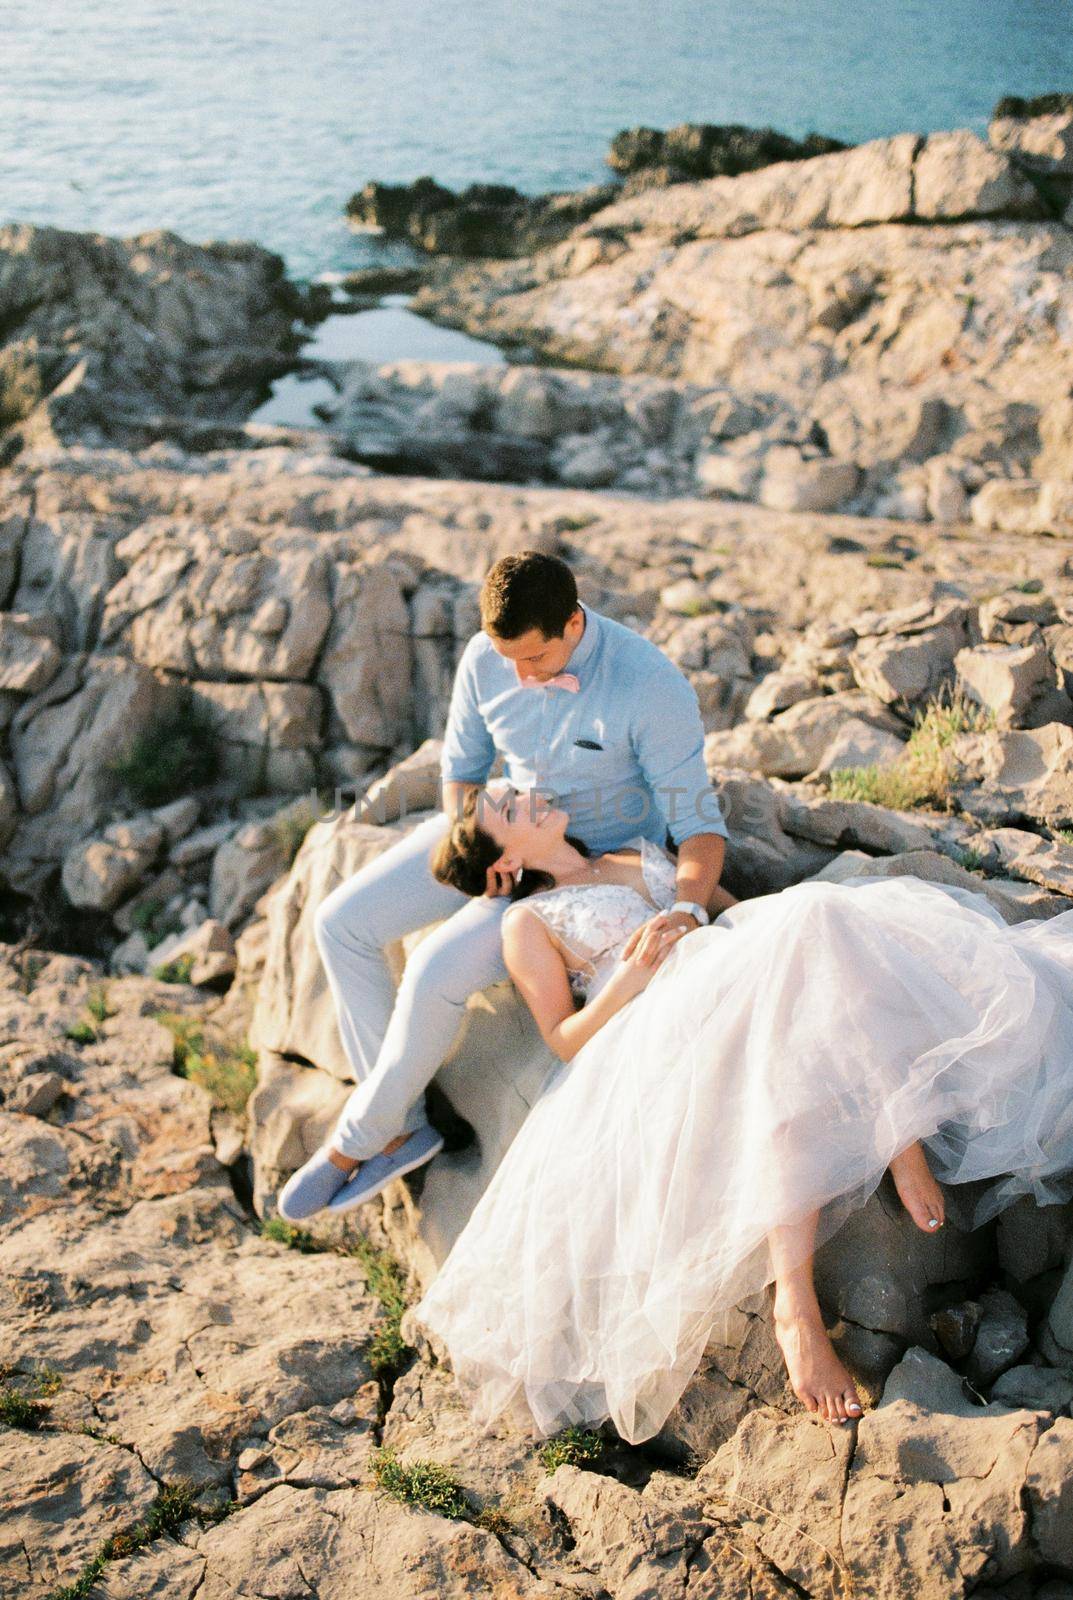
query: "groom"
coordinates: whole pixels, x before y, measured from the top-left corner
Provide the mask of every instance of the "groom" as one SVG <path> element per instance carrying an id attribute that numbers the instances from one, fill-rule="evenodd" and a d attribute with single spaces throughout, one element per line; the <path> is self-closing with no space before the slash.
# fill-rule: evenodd
<path id="1" fill-rule="evenodd" d="M 468 996 L 507 976 L 499 929 L 512 883 L 507 875 L 490 871 L 487 895 L 473 899 L 433 878 L 428 857 L 471 789 L 482 787 L 498 754 L 504 758 L 507 779 L 516 789 L 538 789 L 570 813 L 570 830 L 595 853 L 620 848 L 639 835 L 677 849 L 677 904 L 651 921 L 680 937 L 705 922 L 722 870 L 727 830 L 703 762 L 703 731 L 697 698 L 687 679 L 656 646 L 625 626 L 579 603 L 574 574 L 559 558 L 529 551 L 503 558 L 488 572 L 480 592 L 481 631 L 467 643 L 455 675 L 442 754 L 443 809 L 337 887 L 316 909 L 313 928 L 337 1011 L 342 1041 L 358 1082 L 339 1118 L 332 1140 L 293 1175 L 278 1197 L 280 1214 L 296 1222 L 324 1207 L 340 1212 L 371 1198 L 392 1180 L 438 1154 L 443 1141 L 426 1120 L 423 1093 L 457 1036 Z M 403 934 L 445 919 L 411 954 L 396 995 L 383 948 Z"/>

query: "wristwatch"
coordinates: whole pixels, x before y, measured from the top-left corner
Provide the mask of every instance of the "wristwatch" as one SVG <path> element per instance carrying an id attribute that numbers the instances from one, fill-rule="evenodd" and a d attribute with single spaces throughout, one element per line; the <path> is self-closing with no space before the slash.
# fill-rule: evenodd
<path id="1" fill-rule="evenodd" d="M 696 903 L 682 901 L 678 901 L 670 908 L 670 912 L 684 912 L 692 916 L 700 926 L 708 925 L 710 921 L 709 915 L 703 906 Z"/>

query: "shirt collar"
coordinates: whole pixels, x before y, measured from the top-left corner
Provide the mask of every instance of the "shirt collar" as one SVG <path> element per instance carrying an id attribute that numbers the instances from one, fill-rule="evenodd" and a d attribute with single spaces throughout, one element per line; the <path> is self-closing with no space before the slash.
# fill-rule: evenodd
<path id="1" fill-rule="evenodd" d="M 579 602 L 580 608 L 585 618 L 585 627 L 582 637 L 574 648 L 562 670 L 576 674 L 579 667 L 584 667 L 591 657 L 596 647 L 598 628 L 597 615 Z"/>

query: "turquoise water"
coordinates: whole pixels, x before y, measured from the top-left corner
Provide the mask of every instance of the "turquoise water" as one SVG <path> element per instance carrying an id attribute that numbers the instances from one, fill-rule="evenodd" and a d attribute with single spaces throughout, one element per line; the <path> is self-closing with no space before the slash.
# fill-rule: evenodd
<path id="1" fill-rule="evenodd" d="M 311 277 L 375 259 L 376 243 L 349 230 L 340 214 L 348 196 L 370 177 L 402 182 L 426 172 L 453 186 L 481 179 L 512 182 L 529 193 L 598 180 L 608 139 L 622 126 L 698 120 L 772 124 L 798 136 L 812 128 L 851 140 L 958 125 L 981 128 L 999 95 L 1073 88 L 1073 0 L 681 0 L 539 0 L 539 4 L 485 0 L 274 0 L 0 0 L 0 218 L 123 234 L 164 225 L 192 239 L 250 237 L 282 252 L 292 276 Z"/>

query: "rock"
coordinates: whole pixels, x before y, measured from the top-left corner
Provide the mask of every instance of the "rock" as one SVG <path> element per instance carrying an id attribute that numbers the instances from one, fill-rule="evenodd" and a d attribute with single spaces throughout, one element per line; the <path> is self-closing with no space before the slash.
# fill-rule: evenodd
<path id="1" fill-rule="evenodd" d="M 1050 1368 L 1033 1366 L 1013 1366 L 1005 1371 L 995 1382 L 991 1391 L 991 1400 L 1007 1405 L 1012 1409 L 1030 1409 L 1067 1413 L 1073 1400 L 1073 1376 Z"/>
<path id="2" fill-rule="evenodd" d="M 356 806 L 356 817 L 362 822 L 382 824 L 406 819 L 412 814 L 438 809 L 442 798 L 440 773 L 443 740 L 430 739 L 423 742 L 413 754 L 396 763 L 381 777 L 372 782 Z"/>
<path id="3" fill-rule="evenodd" d="M 849 659 L 857 684 L 885 704 L 904 711 L 934 695 L 951 676 L 956 655 L 970 642 L 968 608 L 956 601 L 946 601 L 932 608 L 915 608 L 874 620 L 858 642 Z"/>
<path id="4" fill-rule="evenodd" d="M 981 1579 L 1003 1580 L 1030 1568 L 1029 1525 L 1021 1497 L 1040 1431 L 1040 1418 L 1031 1412 L 974 1406 L 964 1397 L 958 1375 L 921 1349 L 912 1349 L 889 1378 L 880 1407 L 862 1417 L 846 1486 L 841 1535 L 850 1579 L 881 1600 L 899 1600 L 908 1592 L 932 1600 L 952 1600 Z"/>
<path id="5" fill-rule="evenodd" d="M 316 811 L 304 795 L 276 811 L 265 820 L 246 823 L 230 834 L 217 848 L 213 857 L 209 886 L 209 905 L 212 918 L 233 928 L 253 910 L 263 893 L 282 876 L 307 835 L 316 824 Z"/>
<path id="6" fill-rule="evenodd" d="M 1028 1348 L 1029 1340 L 1026 1312 L 1015 1297 L 1003 1290 L 994 1290 L 982 1296 L 980 1301 L 982 1316 L 966 1370 L 970 1381 L 979 1387 L 985 1387 L 1018 1361 Z"/>
<path id="7" fill-rule="evenodd" d="M 741 1522 L 742 1530 L 777 1571 L 806 1594 L 837 1593 L 844 1564 L 840 1522 L 846 1477 L 854 1447 L 851 1430 L 833 1428 L 808 1415 L 784 1416 L 767 1408 L 751 1411 L 729 1441 L 700 1470 L 696 1488 L 727 1507 Z M 799 1493 L 803 1474 L 810 1485 L 806 1498 Z"/>
<path id="8" fill-rule="evenodd" d="M 281 892 L 273 897 L 268 908 L 268 943 L 265 966 L 251 1025 L 251 1041 L 259 1047 L 310 1062 L 339 1079 L 351 1079 L 351 1069 L 338 1035 L 334 1006 L 313 934 L 315 909 L 336 886 L 402 836 L 400 829 L 357 823 L 349 812 L 313 824 L 301 845 Z"/>
<path id="9" fill-rule="evenodd" d="M 1073 895 L 1073 847 L 1059 840 L 1047 841 L 1037 835 L 1015 828 L 991 829 L 986 836 L 996 850 L 1003 865 L 1007 870 L 1021 878 L 1065 896 Z"/>
<path id="10" fill-rule="evenodd" d="M 68 1087 L 65 1080 L 57 1071 L 31 1073 L 19 1080 L 11 1092 L 6 1095 L 4 1101 L 5 1110 L 37 1117 L 44 1117 Z"/>
<path id="11" fill-rule="evenodd" d="M 1073 1566 L 1073 1515 L 1073 1421 L 1059 1417 L 1040 1441 L 1032 1457 L 1027 1479 L 1028 1501 L 1033 1515 L 1033 1534 L 1042 1560 L 1067 1570 Z"/>
<path id="12" fill-rule="evenodd" d="M 1016 480 L 994 479 L 984 485 L 973 498 L 971 504 L 971 519 L 979 528 L 1009 532 L 1035 533 L 1045 531 L 1041 509 L 1041 485 L 1030 479 Z"/>
<path id="13" fill-rule="evenodd" d="M 301 1487 L 284 1484 L 216 1527 L 197 1534 L 195 1548 L 205 1567 L 198 1600 L 224 1600 L 244 1584 L 253 1566 L 261 1585 L 281 1596 L 311 1587 L 326 1600 L 340 1600 L 358 1584 L 363 1590 L 372 1587 L 386 1600 L 432 1595 L 453 1600 L 479 1593 L 493 1600 L 551 1600 L 559 1586 L 534 1574 L 492 1534 L 466 1521 L 452 1521 L 360 1487 L 339 1488 Z"/>
<path id="14" fill-rule="evenodd" d="M 40 402 L 20 424 L 24 435 L 42 444 L 71 443 L 88 432 L 97 440 L 134 445 L 149 443 L 185 419 L 192 435 L 203 437 L 223 420 L 241 418 L 258 399 L 265 381 L 293 365 L 295 316 L 305 308 L 306 298 L 284 276 L 281 257 L 254 244 L 236 240 L 194 244 L 163 228 L 123 239 L 14 222 L 0 229 L 0 274 L 4 287 L 6 341 L 28 353 Z"/>
<path id="15" fill-rule="evenodd" d="M 5 870 L 12 886 L 30 888 L 79 840 L 110 819 L 119 789 L 110 764 L 115 756 L 129 750 L 137 735 L 148 730 L 174 700 L 174 691 L 143 667 L 118 657 L 99 654 L 72 658 L 48 688 L 28 700 L 12 722 L 11 741 L 22 812 L 8 849 Z"/>
<path id="16" fill-rule="evenodd" d="M 165 939 L 153 949 L 153 965 L 163 965 L 190 962 L 188 981 L 193 985 L 211 984 L 234 974 L 237 965 L 234 939 L 226 924 L 209 917 L 190 930 Z"/>
<path id="17" fill-rule="evenodd" d="M 708 770 L 719 795 L 730 838 L 724 882 L 739 897 L 775 891 L 816 873 L 832 858 L 832 849 L 792 836 L 783 826 L 783 814 L 787 801 L 784 789 L 741 770 L 719 766 L 710 759 L 710 740 L 705 742 Z"/>
<path id="18" fill-rule="evenodd" d="M 656 1479 L 641 1493 L 606 1477 L 567 1465 L 559 1467 L 547 1481 L 544 1492 L 556 1519 L 569 1530 L 573 1557 L 581 1569 L 597 1575 L 603 1592 L 628 1600 L 688 1592 L 694 1574 L 715 1597 L 747 1593 L 759 1600 L 774 1600 L 795 1591 L 759 1570 L 761 1563 L 736 1552 L 720 1535 L 718 1519 L 703 1511 L 698 1498 L 672 1497 Z M 716 1576 L 705 1582 L 714 1568 Z"/>
<path id="19" fill-rule="evenodd" d="M 1073 1264 L 1067 1263 L 1057 1291 L 1048 1312 L 1039 1340 L 1039 1346 L 1042 1353 L 1052 1364 L 1073 1369 Z"/>
<path id="20" fill-rule="evenodd" d="M 855 717 L 845 722 L 824 750 L 820 761 L 810 777 L 819 778 L 836 770 L 888 765 L 904 755 L 904 740 L 897 734 Z"/>
<path id="21" fill-rule="evenodd" d="M 230 840 L 242 825 L 233 820 L 224 820 L 188 833 L 172 846 L 169 852 L 169 862 L 180 869 L 186 869 L 213 856 L 217 850 Z"/>
<path id="22" fill-rule="evenodd" d="M 763 721 L 803 700 L 816 698 L 821 687 L 817 677 L 785 669 L 775 671 L 762 678 L 750 695 L 744 709 L 744 715 L 747 720 Z"/>
<path id="23" fill-rule="evenodd" d="M 930 219 L 993 215 L 1037 218 L 1049 215 L 1036 187 L 1019 172 L 1001 148 L 991 147 L 968 129 L 932 134 L 926 138 L 915 162 L 914 210 L 919 218 Z"/>
<path id="24" fill-rule="evenodd" d="M 739 125 L 683 124 L 665 131 L 638 126 L 620 131 L 612 139 L 606 162 L 617 173 L 626 174 L 671 168 L 692 179 L 753 171 L 777 162 L 807 159 L 847 147 L 838 141 L 813 133 L 800 141 L 769 128 L 752 128 Z"/>
<path id="25" fill-rule="evenodd" d="M 38 1433 L 31 1439 L 12 1428 L 0 1433 L 0 1464 L 10 1497 L 0 1552 L 7 1593 L 37 1600 L 62 1585 L 75 1580 L 109 1534 L 124 1530 L 146 1516 L 157 1498 L 158 1486 L 134 1453 L 115 1445 L 74 1433 Z M 21 1567 L 20 1588 L 7 1587 Z"/>
<path id="26" fill-rule="evenodd" d="M 0 613 L 0 691 L 32 695 L 47 687 L 61 667 L 61 653 L 56 635 L 59 631 L 50 619 L 30 613 Z"/>
<path id="27" fill-rule="evenodd" d="M 991 145 L 1022 169 L 1047 175 L 1073 176 L 1073 114 L 1068 108 L 1043 115 L 1030 117 L 1010 116 L 996 116 L 989 125 L 988 136 Z"/>
<path id="28" fill-rule="evenodd" d="M 889 855 L 928 850 L 932 844 L 932 832 L 902 813 L 866 802 L 831 800 L 818 798 L 808 800 L 788 799 L 784 812 L 784 825 L 788 832 L 816 843 L 845 848 L 862 848 Z"/>
<path id="29" fill-rule="evenodd" d="M 166 842 L 169 847 L 189 835 L 196 825 L 200 814 L 200 804 L 195 796 L 185 796 L 158 808 L 150 814 L 163 830 Z"/>
<path id="30" fill-rule="evenodd" d="M 926 506 L 928 516 L 934 521 L 945 524 L 965 522 L 969 515 L 969 497 L 960 473 L 940 457 L 935 457 L 928 465 L 927 495 Z"/>
<path id="31" fill-rule="evenodd" d="M 1003 1211 L 997 1219 L 997 1257 L 1002 1270 L 1019 1286 L 1064 1265 L 1067 1250 L 1071 1209 L 1069 1205 L 1052 1205 L 1040 1206 L 1028 1195 L 1021 1197 Z"/>
<path id="32" fill-rule="evenodd" d="M 972 1352 L 983 1313 L 981 1305 L 975 1301 L 966 1301 L 935 1313 L 929 1320 L 945 1355 L 954 1361 L 963 1361 Z"/>
<path id="33" fill-rule="evenodd" d="M 70 849 L 63 858 L 62 877 L 63 890 L 72 904 L 79 907 L 106 911 L 114 909 L 140 882 L 152 858 L 135 849 L 125 848 L 101 838 L 86 840 Z"/>
<path id="34" fill-rule="evenodd" d="M 1035 643 L 1023 645 L 983 644 L 959 651 L 954 661 L 958 685 L 967 698 L 991 711 L 999 728 L 1024 726 L 1034 704 L 1055 685 L 1055 671 L 1045 643 L 1041 639 Z"/>
<path id="35" fill-rule="evenodd" d="M 395 185 L 369 181 L 347 201 L 346 212 L 351 221 L 373 225 L 392 238 L 406 238 L 426 251 L 466 257 L 510 256 L 558 242 L 617 192 L 611 185 L 595 186 L 579 193 L 556 193 L 531 197 L 506 184 L 472 184 L 457 194 L 425 175 L 409 184 Z"/>
<path id="36" fill-rule="evenodd" d="M 1025 817 L 1039 819 L 1056 829 L 1073 823 L 1073 728 L 1053 722 L 1036 729 L 958 735 L 951 748 L 956 762 L 955 781 L 967 786 L 962 809 L 974 810 L 978 794 L 986 797 L 991 806 L 997 802 L 1012 822 Z M 1026 848 L 1014 869 L 1012 855 L 1004 854 L 1004 863 L 1022 875 L 1062 891 L 1064 864 L 1061 845 Z M 991 833 L 991 840 L 1001 848 L 1002 833 Z M 1041 875 L 1049 866 L 1050 872 L 1046 879 Z"/>
<path id="37" fill-rule="evenodd" d="M 288 1176 L 321 1146 L 330 1133 L 351 1089 L 327 1071 L 298 1065 L 264 1047 L 258 1053 L 256 1085 L 248 1103 L 248 1144 L 254 1175 L 254 1204 L 262 1216 Z"/>
<path id="38" fill-rule="evenodd" d="M 255 793 L 265 788 L 299 790 L 312 786 L 315 773 L 315 753 L 322 741 L 323 699 L 317 686 L 294 683 L 227 684 L 195 681 L 192 686 L 194 704 L 207 714 L 218 747 L 224 774 Z"/>
<path id="39" fill-rule="evenodd" d="M 804 458 L 793 448 L 777 448 L 769 451 L 764 460 L 764 469 L 758 495 L 760 503 L 777 510 L 817 512 L 831 510 L 850 498 L 856 490 L 860 476 L 858 467 L 850 462 Z"/>
<path id="40" fill-rule="evenodd" d="M 827 770 L 856 745 L 876 749 L 866 729 L 893 734 L 900 724 L 873 701 L 852 692 L 800 700 L 766 722 L 752 721 L 739 724 L 728 731 L 709 734 L 705 744 L 705 760 L 712 766 L 739 766 L 769 776 L 797 779 L 817 770 Z M 893 746 L 884 744 L 889 759 Z"/>

